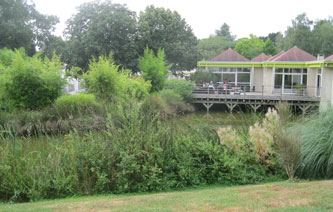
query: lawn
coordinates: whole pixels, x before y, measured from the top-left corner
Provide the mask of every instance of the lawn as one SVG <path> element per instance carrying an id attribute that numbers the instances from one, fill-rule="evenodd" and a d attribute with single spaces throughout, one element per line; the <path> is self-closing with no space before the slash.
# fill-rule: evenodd
<path id="1" fill-rule="evenodd" d="M 333 211 L 333 180 L 329 181 L 303 182 L 296 183 L 282 182 L 266 184 L 242 186 L 224 187 L 208 187 L 197 189 L 191 189 L 186 191 L 148 194 L 120 195 L 95 196 L 89 197 L 71 198 L 31 203 L 12 204 L 0 203 L 0 212 L 23 211 L 31 212 L 44 211 L 71 212 L 69 211 L 92 212 L 123 211 L 207 211 L 221 211 L 230 212 L 247 211 L 298 212 L 326 212 Z"/>

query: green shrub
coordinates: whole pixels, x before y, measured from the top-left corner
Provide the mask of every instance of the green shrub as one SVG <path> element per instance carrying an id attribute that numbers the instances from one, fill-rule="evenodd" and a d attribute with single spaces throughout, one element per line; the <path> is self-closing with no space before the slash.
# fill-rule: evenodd
<path id="1" fill-rule="evenodd" d="M 15 108 L 22 109 L 28 109 L 33 110 L 42 108 L 52 103 L 55 99 L 61 95 L 62 88 L 65 82 L 61 75 L 61 65 L 60 60 L 56 57 L 51 60 L 46 58 L 44 61 L 37 57 L 28 58 L 24 59 L 20 52 L 16 51 L 12 64 L 8 68 L 7 75 L 7 79 L 5 82 L 4 91 L 6 99 L 12 103 Z"/>
<path id="2" fill-rule="evenodd" d="M 111 58 L 112 57 L 108 58 L 104 56 L 100 56 L 97 62 L 94 58 L 94 60 L 90 61 L 89 68 L 88 72 L 83 76 L 86 88 L 88 92 L 93 94 L 97 97 L 104 100 L 112 100 L 116 96 L 122 93 L 125 93 L 125 86 L 123 78 L 125 78 L 125 74 L 119 70 L 119 66 L 115 65 Z"/>
<path id="3" fill-rule="evenodd" d="M 151 84 L 138 77 L 129 77 L 129 70 L 120 70 L 119 66 L 115 65 L 111 58 L 108 58 L 104 56 L 100 56 L 98 61 L 92 60 L 89 65 L 89 69 L 87 73 L 83 76 L 84 81 L 88 92 L 93 94 L 100 99 L 106 101 L 110 101 L 118 98 L 122 98 L 127 97 L 136 98 L 141 100 L 145 98 L 148 94 L 151 87 Z"/>
<path id="4" fill-rule="evenodd" d="M 96 102 L 95 98 L 96 97 L 92 94 L 78 93 L 80 94 L 71 95 L 67 95 L 59 97 L 55 102 L 55 107 L 57 111 L 62 117 L 66 117 L 69 115 L 79 115 L 95 113 L 101 110 L 101 105 Z"/>
<path id="5" fill-rule="evenodd" d="M 139 77 L 128 77 L 125 84 L 126 86 L 126 93 L 128 97 L 133 98 L 140 100 L 142 100 L 149 96 L 149 92 L 151 88 L 151 83 L 148 81 L 143 81 L 145 80 Z"/>
<path id="6" fill-rule="evenodd" d="M 184 112 L 188 112 L 193 111 L 193 107 L 190 105 L 184 102 L 183 98 L 173 90 L 169 89 L 163 89 L 160 93 L 160 95 L 163 101 L 164 105 L 164 110 L 167 114 L 171 115 L 175 115 L 178 113 Z"/>
<path id="7" fill-rule="evenodd" d="M 158 56 L 155 56 L 153 50 L 148 49 L 148 47 L 147 47 L 144 52 L 144 56 L 139 58 L 139 69 L 141 70 L 143 78 L 147 81 L 150 81 L 152 86 L 151 88 L 151 92 L 154 92 L 162 90 L 164 86 L 167 76 L 167 72 L 169 68 L 170 67 L 166 65 L 165 61 L 165 57 L 164 50 L 160 49 L 158 50 L 157 55 Z"/>
<path id="8" fill-rule="evenodd" d="M 172 80 L 167 80 L 165 85 L 164 89 L 170 89 L 172 90 L 181 97 L 184 101 L 189 102 L 191 101 L 193 97 L 193 93 L 192 93 L 195 87 L 194 83 L 186 80 L 170 79 Z"/>

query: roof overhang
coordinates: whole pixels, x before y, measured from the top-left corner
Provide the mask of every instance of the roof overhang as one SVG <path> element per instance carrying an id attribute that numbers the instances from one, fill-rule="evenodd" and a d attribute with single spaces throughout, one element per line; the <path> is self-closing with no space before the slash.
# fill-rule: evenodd
<path id="1" fill-rule="evenodd" d="M 262 62 L 233 62 L 225 61 L 227 62 L 219 61 L 200 61 L 197 63 L 197 67 L 246 67 L 250 68 L 255 67 L 261 68 L 259 67 L 278 67 L 285 68 L 283 67 L 298 68 L 319 68 L 324 67 L 333 68 L 333 61 L 319 61 L 299 62 L 294 62 L 290 61 L 282 62 L 272 62 L 268 61 Z"/>

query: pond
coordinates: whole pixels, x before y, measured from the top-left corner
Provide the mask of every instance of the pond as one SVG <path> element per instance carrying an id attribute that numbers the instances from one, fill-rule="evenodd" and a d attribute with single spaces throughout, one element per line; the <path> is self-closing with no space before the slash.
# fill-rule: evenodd
<path id="1" fill-rule="evenodd" d="M 183 115 L 178 118 L 180 119 L 189 122 L 195 123 L 195 122 L 208 124 L 216 128 L 230 126 L 237 127 L 248 127 L 251 125 L 255 123 L 255 121 L 260 120 L 264 116 L 261 114 L 249 113 L 241 112 L 233 113 L 217 111 L 213 111 L 208 113 L 201 111 Z"/>

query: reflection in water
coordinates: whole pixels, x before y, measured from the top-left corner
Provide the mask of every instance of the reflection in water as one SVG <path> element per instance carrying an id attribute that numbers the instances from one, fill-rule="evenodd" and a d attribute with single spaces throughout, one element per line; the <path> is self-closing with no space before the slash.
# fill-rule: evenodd
<path id="1" fill-rule="evenodd" d="M 213 126 L 214 127 L 223 127 L 230 126 L 230 125 L 234 127 L 244 127 L 252 125 L 256 121 L 261 120 L 262 115 L 261 114 L 249 113 L 231 113 L 233 114 L 226 112 L 194 112 L 196 113 L 186 114 L 181 116 L 180 119 L 190 122 L 194 123 L 203 122 Z"/>

